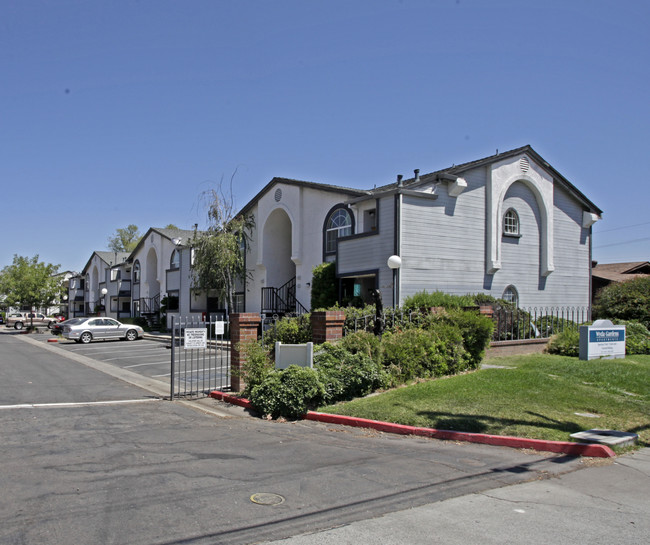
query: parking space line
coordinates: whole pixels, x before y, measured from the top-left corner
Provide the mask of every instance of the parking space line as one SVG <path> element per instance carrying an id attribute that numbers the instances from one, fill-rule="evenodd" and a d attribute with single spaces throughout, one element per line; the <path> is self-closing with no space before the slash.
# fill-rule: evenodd
<path id="1" fill-rule="evenodd" d="M 127 369 L 137 367 L 153 365 L 162 365 L 160 364 L 170 365 L 169 360 L 164 360 L 166 361 L 156 362 L 144 363 L 125 366 L 122 368 Z"/>
<path id="2" fill-rule="evenodd" d="M 145 399 L 119 400 L 107 401 L 79 402 L 44 403 L 8 405 L 0 405 L 0 410 L 10 409 L 37 408 L 51 408 L 74 407 L 80 407 L 100 405 L 106 405 L 129 404 L 156 401 L 161 401 L 163 398 L 147 398 Z"/>

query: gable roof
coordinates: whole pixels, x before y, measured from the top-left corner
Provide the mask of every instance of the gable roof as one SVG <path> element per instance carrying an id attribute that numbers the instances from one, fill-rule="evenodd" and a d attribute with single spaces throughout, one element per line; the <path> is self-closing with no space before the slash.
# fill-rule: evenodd
<path id="1" fill-rule="evenodd" d="M 94 251 L 91 255 L 88 261 L 82 270 L 81 274 L 85 274 L 91 263 L 94 256 L 96 256 L 104 262 L 108 266 L 120 264 L 128 259 L 130 255 L 128 252 L 99 251 Z"/>
<path id="2" fill-rule="evenodd" d="M 236 215 L 246 214 L 263 195 L 275 185 L 281 183 L 283 184 L 309 188 L 321 191 L 331 192 L 353 196 L 358 196 L 371 195 L 370 191 L 314 182 L 304 181 L 279 177 L 275 177 L 261 189 Z"/>
<path id="3" fill-rule="evenodd" d="M 546 170 L 553 178 L 555 182 L 557 182 L 566 189 L 586 207 L 591 211 L 599 215 L 602 215 L 602 210 L 599 208 L 534 150 L 529 144 L 518 148 L 461 164 L 450 167 L 420 176 L 419 182 L 412 178 L 403 181 L 403 187 L 414 186 L 435 181 L 443 174 L 457 175 L 470 170 L 525 153 Z M 394 183 L 374 190 L 372 192 L 384 191 L 396 187 L 398 183 Z"/>
<path id="4" fill-rule="evenodd" d="M 145 242 L 149 235 L 154 232 L 171 241 L 177 238 L 181 239 L 181 245 L 188 244 L 195 234 L 195 230 L 174 229 L 150 227 L 144 235 L 143 235 L 134 249 L 129 255 L 129 260 L 131 260 Z M 201 231 L 196 231 L 196 233 L 201 233 Z"/>

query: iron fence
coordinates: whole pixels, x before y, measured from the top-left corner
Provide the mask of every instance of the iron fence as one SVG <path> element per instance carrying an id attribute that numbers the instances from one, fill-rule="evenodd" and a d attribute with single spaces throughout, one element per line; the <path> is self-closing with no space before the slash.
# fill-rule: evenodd
<path id="1" fill-rule="evenodd" d="M 548 338 L 569 328 L 577 328 L 591 319 L 591 307 L 566 307 L 558 306 L 521 308 L 496 306 L 492 311 L 491 317 L 494 323 L 493 341 L 540 339 Z M 374 314 L 346 318 L 344 330 L 345 334 L 361 331 L 375 332 L 380 331 L 394 331 L 397 327 L 414 326 L 421 324 L 427 313 L 419 310 L 395 310 L 389 309 L 381 314 L 381 325 L 377 324 L 378 317 Z"/>
<path id="2" fill-rule="evenodd" d="M 229 329 L 229 323 L 225 317 L 214 315 L 205 320 L 195 317 L 178 318 L 172 317 L 171 332 L 171 349 L 170 398 L 207 395 L 212 390 L 230 390 L 230 374 L 231 352 Z"/>

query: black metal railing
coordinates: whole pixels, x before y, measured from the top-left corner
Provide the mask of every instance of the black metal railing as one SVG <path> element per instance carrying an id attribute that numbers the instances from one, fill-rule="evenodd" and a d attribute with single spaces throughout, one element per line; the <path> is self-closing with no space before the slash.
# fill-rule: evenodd
<path id="1" fill-rule="evenodd" d="M 302 315 L 309 311 L 296 299 L 296 278 L 294 277 L 279 288 L 269 287 L 262 288 L 262 305 L 261 312 L 264 314 L 273 314 L 284 315 L 289 314 Z"/>

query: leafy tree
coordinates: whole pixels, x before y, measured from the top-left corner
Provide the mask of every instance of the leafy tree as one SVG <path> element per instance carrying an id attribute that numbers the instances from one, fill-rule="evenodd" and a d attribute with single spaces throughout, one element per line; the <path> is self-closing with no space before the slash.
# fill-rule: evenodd
<path id="1" fill-rule="evenodd" d="M 602 289 L 597 296 L 593 311 L 595 317 L 600 318 L 627 320 L 642 322 L 646 327 L 650 327 L 650 277 L 639 277 L 625 282 L 611 284 Z"/>
<path id="2" fill-rule="evenodd" d="M 124 228 L 118 228 L 113 236 L 108 238 L 108 246 L 111 251 L 118 252 L 130 252 L 134 250 L 142 236 L 139 231 L 137 225 L 131 224 Z"/>
<path id="3" fill-rule="evenodd" d="M 31 258 L 14 255 L 13 264 L 4 267 L 0 273 L 0 293 L 4 298 L 4 304 L 11 306 L 19 306 L 31 309 L 50 306 L 59 296 L 61 287 L 59 278 L 55 277 L 60 265 L 47 264 L 38 260 L 38 255 Z"/>
<path id="4" fill-rule="evenodd" d="M 202 197 L 208 201 L 208 212 L 209 228 L 203 232 L 197 232 L 193 241 L 194 255 L 193 273 L 195 285 L 198 289 L 212 293 L 227 304 L 228 309 L 234 309 L 234 295 L 238 285 L 242 284 L 251 275 L 246 269 L 245 256 L 250 239 L 250 234 L 254 226 L 254 218 L 250 215 L 244 214 L 234 215 L 234 204 L 232 194 L 232 183 L 236 170 L 231 179 L 228 195 L 223 190 L 223 178 L 217 190 L 211 190 L 203 193 Z"/>

